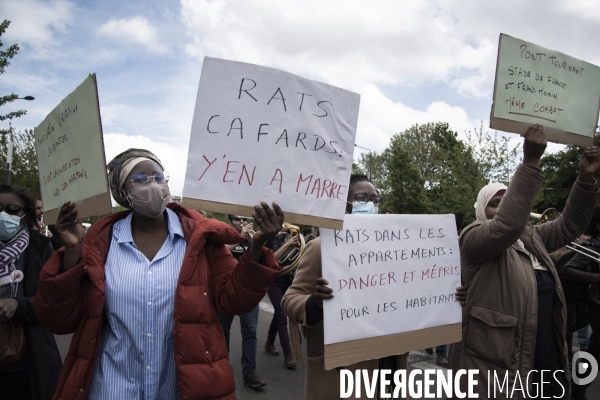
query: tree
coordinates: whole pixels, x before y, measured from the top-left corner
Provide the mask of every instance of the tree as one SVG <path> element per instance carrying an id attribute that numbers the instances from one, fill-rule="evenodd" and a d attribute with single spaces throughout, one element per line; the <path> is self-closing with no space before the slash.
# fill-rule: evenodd
<path id="1" fill-rule="evenodd" d="M 427 213 L 429 209 L 429 202 L 425 193 L 423 180 L 413 162 L 413 157 L 406 151 L 400 147 L 395 147 L 387 151 L 388 155 L 386 162 L 389 173 L 386 177 L 386 182 L 387 188 L 383 197 L 382 208 L 389 208 L 400 214 L 418 214 Z"/>
<path id="2" fill-rule="evenodd" d="M 477 128 L 472 132 L 470 131 L 466 132 L 467 139 L 466 144 L 473 149 L 473 156 L 486 180 L 486 183 L 495 182 L 503 183 L 507 185 L 512 177 L 520 160 L 519 156 L 521 145 L 511 146 L 509 137 L 503 136 L 499 137 L 496 131 L 493 136 L 488 133 L 483 131 L 483 121 L 478 130 Z"/>
<path id="3" fill-rule="evenodd" d="M 7 49 L 0 52 L 0 75 L 4 73 L 6 67 L 10 64 L 9 60 L 15 57 L 19 49 L 18 44 L 14 44 Z M 26 114 L 26 110 L 17 110 L 0 116 L 0 121 L 12 120 L 14 118 L 22 116 Z M 14 94 L 6 95 L 0 97 L 0 106 L 2 106 L 18 99 L 18 95 L 13 93 Z M 10 21 L 4 20 L 0 25 L 0 38 L 4 33 L 10 24 Z M 11 132 L 11 128 L 0 129 L 0 134 L 4 135 Z M 2 41 L 0 40 L 0 47 L 4 46 L 3 45 Z"/>
<path id="4" fill-rule="evenodd" d="M 0 147 L 2 152 L 0 159 L 3 166 L 6 162 L 7 146 L 7 135 L 13 143 L 13 156 L 11 168 L 12 170 L 10 183 L 16 185 L 23 187 L 29 190 L 36 198 L 40 197 L 40 183 L 39 179 L 37 158 L 36 154 L 34 132 L 33 130 L 26 130 L 22 132 L 11 132 L 0 137 Z"/>
<path id="5" fill-rule="evenodd" d="M 572 145 L 567 145 L 565 149 L 552 154 L 547 154 L 542 157 L 540 164 L 540 168 L 545 178 L 542 188 L 539 193 L 534 204 L 534 212 L 540 213 L 549 208 L 555 208 L 559 211 L 563 210 L 566 204 L 571 189 L 578 176 L 579 168 L 579 162 L 581 155 L 584 151 L 584 147 Z M 600 137 L 596 136 L 595 146 L 600 146 Z"/>
<path id="6" fill-rule="evenodd" d="M 428 123 L 416 125 L 392 137 L 390 145 L 381 155 L 382 168 L 376 170 L 378 177 L 386 188 L 382 190 L 386 199 L 384 205 L 389 206 L 399 212 L 422 213 L 450 213 L 462 211 L 466 218 L 474 218 L 473 204 L 478 191 L 486 182 L 474 157 L 473 149 L 459 139 L 457 133 L 452 131 L 447 123 Z M 388 198 L 402 195 L 399 199 Z M 402 207 L 392 206 L 399 203 Z"/>

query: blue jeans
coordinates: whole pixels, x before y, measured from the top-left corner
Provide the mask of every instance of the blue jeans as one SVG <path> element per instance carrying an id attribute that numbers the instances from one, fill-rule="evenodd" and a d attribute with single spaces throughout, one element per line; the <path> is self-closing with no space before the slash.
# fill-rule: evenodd
<path id="1" fill-rule="evenodd" d="M 243 370 L 243 377 L 245 378 L 247 374 L 256 369 L 256 362 L 257 340 L 256 334 L 259 311 L 259 304 L 250 312 L 239 315 L 240 319 L 241 332 L 242 336 L 242 353 L 241 362 Z M 219 313 L 220 320 L 225 336 L 227 347 L 229 352 L 230 334 L 230 329 L 235 315 Z"/>
<path id="2" fill-rule="evenodd" d="M 586 325 L 586 326 L 577 331 L 578 338 L 579 342 L 579 345 L 580 349 L 584 351 L 588 349 L 589 345 L 589 337 L 590 339 L 589 330 L 589 325 Z"/>
<path id="3" fill-rule="evenodd" d="M 436 355 L 438 358 L 441 357 L 446 357 L 447 353 L 447 345 L 436 346 Z"/>

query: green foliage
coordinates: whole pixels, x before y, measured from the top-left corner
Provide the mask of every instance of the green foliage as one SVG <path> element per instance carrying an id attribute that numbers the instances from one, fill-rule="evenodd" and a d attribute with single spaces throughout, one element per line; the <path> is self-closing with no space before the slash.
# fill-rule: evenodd
<path id="1" fill-rule="evenodd" d="M 466 145 L 472 149 L 474 159 L 477 163 L 480 171 L 483 175 L 487 183 L 496 182 L 508 184 L 519 162 L 519 157 L 521 145 L 511 146 L 509 137 L 503 136 L 499 137 L 496 131 L 493 136 L 488 133 L 483 131 L 483 124 L 481 123 L 480 127 L 472 132 L 470 131 L 466 132 L 467 139 Z"/>
<path id="2" fill-rule="evenodd" d="M 8 135 L 2 135 L 0 138 L 0 147 L 2 154 L 0 154 L 0 161 L 4 166 L 6 163 L 7 143 L 9 138 L 13 143 L 13 154 L 10 183 L 16 185 L 26 188 L 37 198 L 40 197 L 40 192 L 38 168 L 36 155 L 34 134 L 33 130 L 26 130 L 23 132 L 11 132 L 10 130 Z"/>
<path id="3" fill-rule="evenodd" d="M 389 172 L 386 176 L 386 180 L 379 183 L 380 187 L 384 181 L 388 187 L 381 191 L 385 193 L 382 208 L 391 208 L 394 212 L 404 214 L 413 214 L 426 213 L 429 208 L 429 202 L 425 193 L 423 180 L 413 162 L 413 157 L 401 147 L 396 146 L 387 151 L 386 165 Z"/>
<path id="4" fill-rule="evenodd" d="M 229 223 L 228 216 L 228 214 L 221 213 L 209 211 L 206 211 L 206 218 L 210 218 L 214 219 L 227 223 Z"/>
<path id="5" fill-rule="evenodd" d="M 479 190 L 487 183 L 492 180 L 507 182 L 516 167 L 518 147 L 511 148 L 508 139 L 497 135 L 492 136 L 481 128 L 467 135 L 468 141 L 459 140 L 457 133 L 451 130 L 448 124 L 439 122 L 416 125 L 392 137 L 390 144 L 382 153 L 362 153 L 357 165 L 353 165 L 353 173 L 358 172 L 370 176 L 379 193 L 384 199 L 381 208 L 389 208 L 399 213 L 452 213 L 461 211 L 467 220 L 475 218 L 473 205 Z"/>
<path id="6" fill-rule="evenodd" d="M 548 208 L 555 208 L 559 211 L 562 211 L 566 204 L 571 189 L 578 176 L 579 168 L 579 160 L 585 148 L 573 145 L 567 145 L 565 149 L 552 154 L 547 154 L 541 159 L 540 168 L 545 178 L 542 188 L 539 193 L 534 204 L 534 212 L 541 213 Z M 596 136 L 595 146 L 600 146 L 600 137 Z"/>
<path id="7" fill-rule="evenodd" d="M 4 74 L 6 66 L 10 65 L 9 60 L 15 57 L 19 49 L 18 44 L 14 44 L 5 50 L 0 50 L 0 74 Z M 26 110 L 17 110 L 0 116 L 0 121 L 12 120 L 13 118 L 17 118 L 26 114 Z M 18 99 L 18 95 L 13 93 L 9 95 L 0 96 L 0 106 L 2 106 Z M 1 41 L 1 37 L 4 33 L 10 24 L 10 21 L 4 20 L 0 25 L 0 49 L 3 45 L 3 42 Z M 10 128 L 0 128 L 0 134 L 4 135 L 10 133 Z"/>

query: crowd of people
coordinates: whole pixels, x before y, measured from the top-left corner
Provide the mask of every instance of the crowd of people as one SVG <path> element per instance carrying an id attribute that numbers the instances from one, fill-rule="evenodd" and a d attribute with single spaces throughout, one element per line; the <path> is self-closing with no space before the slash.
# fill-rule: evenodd
<path id="1" fill-rule="evenodd" d="M 77 205 L 69 201 L 62 206 L 55 225 L 46 226 L 43 221 L 43 204 L 25 189 L 0 184 L 0 397 L 8 399 L 235 399 L 235 380 L 229 355 L 231 326 L 235 316 L 239 317 L 242 340 L 241 364 L 245 386 L 258 390 L 267 383 L 259 377 L 257 365 L 259 303 L 267 294 L 274 309 L 263 351 L 281 360 L 283 368 L 293 369 L 305 363 L 305 399 L 340 399 L 339 370 L 325 370 L 323 304 L 336 295 L 321 267 L 321 245 L 318 228 L 290 226 L 278 204 L 257 204 L 251 216 L 228 215 L 228 223 L 205 217 L 205 213 L 171 203 L 168 182 L 162 162 L 150 151 L 129 148 L 107 164 L 109 185 L 114 200 L 128 210 L 111 214 L 86 227 L 77 218 Z M 507 186 L 493 182 L 482 188 L 476 200 L 476 221 L 463 223 L 457 215 L 463 284 L 455 294 L 462 307 L 462 341 L 435 348 L 438 365 L 454 370 L 479 369 L 479 380 L 475 390 L 481 398 L 488 398 L 488 370 L 508 376 L 508 383 L 533 371 L 552 371 L 557 379 L 545 383 L 541 373 L 534 372 L 527 385 L 545 385 L 544 394 L 559 399 L 586 400 L 586 385 L 576 385 L 571 378 L 573 337 L 577 331 L 581 347 L 600 360 L 597 334 L 600 330 L 600 210 L 595 175 L 600 168 L 600 154 L 595 147 L 585 148 L 567 205 L 556 220 L 542 224 L 530 224 L 530 212 L 544 179 L 538 165 L 547 145 L 543 127 L 534 124 L 524 137 L 523 161 Z M 352 175 L 348 187 L 346 214 L 393 214 L 389 209 L 378 211 L 381 200 L 373 183 L 364 175 Z M 368 370 L 401 368 L 399 354 L 367 361 L 346 368 Z M 62 362 L 53 334 L 74 334 L 66 358 Z M 307 341 L 305 357 L 301 345 L 303 336 Z M 577 238 L 576 247 L 564 247 Z"/>

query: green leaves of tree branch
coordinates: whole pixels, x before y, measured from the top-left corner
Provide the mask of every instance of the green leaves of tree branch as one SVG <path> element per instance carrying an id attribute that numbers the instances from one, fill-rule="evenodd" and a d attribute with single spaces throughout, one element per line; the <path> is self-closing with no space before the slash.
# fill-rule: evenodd
<path id="1" fill-rule="evenodd" d="M 18 44 L 14 44 L 7 49 L 0 51 L 0 75 L 4 73 L 6 67 L 10 64 L 9 60 L 15 57 L 19 49 Z M 0 121 L 12 120 L 13 118 L 17 118 L 26 114 L 26 110 L 20 110 L 16 111 L 13 111 L 3 115 L 0 115 Z M 0 97 L 0 106 L 2 106 L 18 99 L 18 95 L 13 93 L 14 94 L 6 95 Z M 4 33 L 10 24 L 10 21 L 4 20 L 0 25 L 0 38 Z M 4 135 L 10 133 L 10 128 L 0 128 L 0 134 Z M 0 48 L 4 43 L 0 40 Z"/>
<path id="2" fill-rule="evenodd" d="M 448 123 L 415 124 L 410 128 L 393 136 L 389 146 L 381 153 L 364 153 L 352 170 L 371 177 L 380 194 L 384 199 L 382 208 L 390 208 L 399 213 L 451 213 L 462 211 L 467 221 L 475 218 L 473 205 L 480 188 L 490 181 L 508 182 L 517 165 L 518 146 L 511 147 L 509 139 L 484 132 L 482 127 L 466 134 L 467 140 L 460 140 L 457 133 L 451 130 Z"/>

